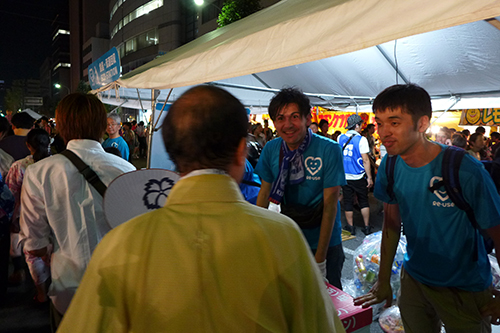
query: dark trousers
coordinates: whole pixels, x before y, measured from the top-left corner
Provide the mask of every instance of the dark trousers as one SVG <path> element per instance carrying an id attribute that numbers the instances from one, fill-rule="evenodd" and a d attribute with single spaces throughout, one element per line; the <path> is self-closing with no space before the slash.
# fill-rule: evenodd
<path id="1" fill-rule="evenodd" d="M 139 156 L 142 157 L 146 157 L 147 153 L 147 141 L 146 137 L 138 137 L 139 145 Z"/>

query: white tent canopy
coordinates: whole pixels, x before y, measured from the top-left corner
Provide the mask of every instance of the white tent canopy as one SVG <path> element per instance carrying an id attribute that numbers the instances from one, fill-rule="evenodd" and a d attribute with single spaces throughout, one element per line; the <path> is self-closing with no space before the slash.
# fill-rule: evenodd
<path id="1" fill-rule="evenodd" d="M 274 92 L 285 86 L 297 86 L 310 95 L 313 104 L 341 108 L 369 105 L 373 97 L 386 87 L 396 83 L 412 82 L 421 85 L 434 97 L 443 97 L 500 96 L 500 30 L 483 20 L 500 16 L 500 0 L 421 0 L 417 1 L 383 0 L 339 0 L 335 1 L 315 0 L 283 0 L 276 4 L 230 25 L 207 34 L 125 75 L 115 83 L 122 87 L 152 89 L 175 88 L 169 101 L 173 100 L 192 85 L 210 82 L 225 87 L 256 113 L 266 107 Z M 128 100 L 124 107 L 151 108 L 151 92 L 141 91 L 142 107 L 137 99 L 136 89 L 130 91 L 120 88 L 120 100 L 111 101 L 113 93 L 104 102 L 118 105 Z M 162 103 L 168 92 L 161 92 L 159 99 Z"/>
<path id="2" fill-rule="evenodd" d="M 109 93 L 109 98 L 118 91 L 120 99 L 112 104 L 137 105 L 137 90 L 141 96 L 143 109 L 151 105 L 151 91 L 174 88 L 168 102 L 172 101 L 190 86 L 205 83 L 221 85 L 243 102 L 246 106 L 261 110 L 266 107 L 274 92 L 285 86 L 297 86 L 310 95 L 312 104 L 342 108 L 351 107 L 368 109 L 372 99 L 384 88 L 396 83 L 411 82 L 421 85 L 434 97 L 445 97 L 445 110 L 454 105 L 458 107 L 465 97 L 477 96 L 500 97 L 500 31 L 495 17 L 500 17 L 500 0 L 282 0 L 276 4 L 239 21 L 209 33 L 152 61 L 125 75 L 115 82 L 98 90 L 117 89 Z M 157 101 L 163 102 L 168 93 L 162 90 Z M 492 24 L 484 21 L 493 18 Z"/>

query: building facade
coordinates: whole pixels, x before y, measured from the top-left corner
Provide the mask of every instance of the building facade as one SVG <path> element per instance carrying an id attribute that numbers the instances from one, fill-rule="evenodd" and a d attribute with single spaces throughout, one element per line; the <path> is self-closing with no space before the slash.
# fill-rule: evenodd
<path id="1" fill-rule="evenodd" d="M 81 81 L 84 81 L 84 65 L 88 59 L 88 49 L 89 43 L 92 44 L 92 38 L 106 39 L 109 34 L 109 10 L 106 2 L 97 0 L 70 0 L 69 5 L 70 39 L 70 61 L 71 65 L 70 74 L 70 87 L 71 91 L 76 91 Z M 92 52 L 91 57 L 96 56 L 97 52 Z M 83 52 L 87 49 L 87 53 Z M 94 47 L 99 49 L 99 46 Z"/>
<path id="2" fill-rule="evenodd" d="M 196 5 L 194 0 L 110 0 L 107 4 L 94 0 L 75 0 L 70 2 L 71 76 L 71 90 L 75 91 L 80 81 L 88 82 L 87 67 L 114 46 L 120 55 L 121 73 L 124 74 L 137 68 L 160 56 L 169 52 L 187 43 L 204 34 L 217 28 L 217 19 L 224 2 L 223 0 L 206 0 L 205 4 L 200 7 Z M 138 111 L 124 109 L 123 121 L 136 117 Z M 266 7 L 279 1 L 277 0 L 261 0 L 262 7 Z"/>
<path id="3" fill-rule="evenodd" d="M 196 27 L 197 21 L 195 4 L 190 0 L 111 0 L 109 4 L 110 16 L 110 47 L 116 47 L 120 55 L 122 68 L 122 73 L 126 73 L 194 39 L 197 35 Z"/>

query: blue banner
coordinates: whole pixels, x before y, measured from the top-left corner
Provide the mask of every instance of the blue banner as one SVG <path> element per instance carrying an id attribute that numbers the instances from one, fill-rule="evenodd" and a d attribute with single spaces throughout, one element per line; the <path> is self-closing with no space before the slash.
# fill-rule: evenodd
<path id="1" fill-rule="evenodd" d="M 117 50 L 114 46 L 112 49 L 107 52 L 93 63 L 89 65 L 88 70 L 88 76 L 90 85 L 93 90 L 97 89 L 110 83 L 116 81 L 120 77 L 121 71 L 120 60 L 119 55 Z"/>

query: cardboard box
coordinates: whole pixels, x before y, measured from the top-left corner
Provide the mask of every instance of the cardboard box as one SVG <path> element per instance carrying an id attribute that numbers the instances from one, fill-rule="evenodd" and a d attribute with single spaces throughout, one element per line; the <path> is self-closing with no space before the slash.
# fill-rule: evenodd
<path id="1" fill-rule="evenodd" d="M 353 299 L 350 295 L 335 287 L 327 283 L 326 284 L 328 292 L 331 297 L 336 309 L 337 309 L 338 315 L 342 322 L 347 333 L 353 333 L 370 332 L 370 325 L 372 322 L 372 309 L 371 307 L 364 309 L 360 306 L 354 306 Z"/>

